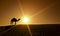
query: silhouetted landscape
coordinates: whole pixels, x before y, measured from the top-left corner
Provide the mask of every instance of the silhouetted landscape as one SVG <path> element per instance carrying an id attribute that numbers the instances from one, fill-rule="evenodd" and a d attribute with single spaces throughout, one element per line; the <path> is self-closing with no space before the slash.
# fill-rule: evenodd
<path id="1" fill-rule="evenodd" d="M 60 24 L 46 24 L 42 25 L 29 25 L 32 35 L 33 36 L 60 36 Z M 13 26 L 15 25 L 11 25 L 9 26 L 0 26 L 0 36 L 31 36 L 28 30 L 26 25 L 19 25 Z"/>
<path id="2" fill-rule="evenodd" d="M 0 0 L 0 36 L 60 36 L 60 0 Z M 24 25 L 21 25 L 22 24 Z M 29 24 L 30 24 L 30 25 L 29 26 Z"/>

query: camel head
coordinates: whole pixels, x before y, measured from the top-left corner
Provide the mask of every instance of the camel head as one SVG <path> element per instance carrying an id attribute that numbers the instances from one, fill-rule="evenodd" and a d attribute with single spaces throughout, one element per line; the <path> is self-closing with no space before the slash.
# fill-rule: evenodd
<path id="1" fill-rule="evenodd" d="M 19 17 L 18 21 L 21 20 Z"/>

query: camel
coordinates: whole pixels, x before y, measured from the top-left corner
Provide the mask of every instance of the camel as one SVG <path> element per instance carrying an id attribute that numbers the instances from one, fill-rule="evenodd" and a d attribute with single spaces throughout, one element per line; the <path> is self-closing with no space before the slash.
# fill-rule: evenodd
<path id="1" fill-rule="evenodd" d="M 11 21 L 10 25 L 11 24 L 15 23 L 16 26 L 16 21 L 17 23 L 20 19 L 13 18 L 12 17 Z"/>

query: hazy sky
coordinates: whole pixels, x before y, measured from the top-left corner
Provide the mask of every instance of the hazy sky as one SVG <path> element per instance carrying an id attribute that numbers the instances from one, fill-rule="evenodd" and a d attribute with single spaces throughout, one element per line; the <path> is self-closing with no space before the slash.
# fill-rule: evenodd
<path id="1" fill-rule="evenodd" d="M 14 17 L 19 18 L 20 18 L 24 15 L 22 14 L 29 16 L 34 16 L 30 19 L 31 21 L 31 23 L 36 23 L 34 24 L 39 23 L 37 24 L 44 23 L 52 23 L 50 24 L 55 23 L 56 23 L 60 24 L 60 0 L 19 0 L 21 1 L 17 0 L 0 0 L 0 25 L 8 25 L 10 23 L 10 19 Z"/>

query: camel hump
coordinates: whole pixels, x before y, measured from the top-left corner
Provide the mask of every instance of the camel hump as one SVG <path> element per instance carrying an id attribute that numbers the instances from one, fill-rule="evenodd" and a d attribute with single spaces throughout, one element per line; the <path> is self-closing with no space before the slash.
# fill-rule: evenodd
<path id="1" fill-rule="evenodd" d="M 12 18 L 11 21 L 16 21 L 17 19 L 16 18 Z"/>

